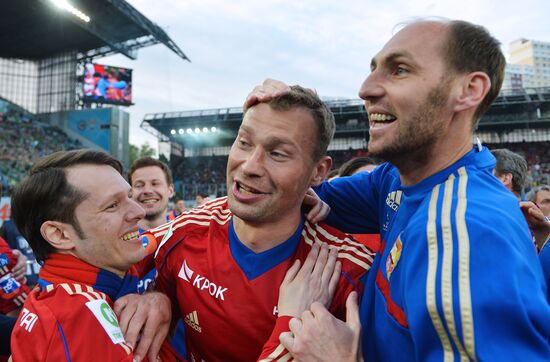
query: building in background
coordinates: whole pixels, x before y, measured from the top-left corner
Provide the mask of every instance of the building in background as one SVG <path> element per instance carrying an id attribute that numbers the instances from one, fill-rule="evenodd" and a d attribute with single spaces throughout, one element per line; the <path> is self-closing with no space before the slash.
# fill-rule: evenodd
<path id="1" fill-rule="evenodd" d="M 503 89 L 512 89 L 531 88 L 550 87 L 550 42 L 531 40 L 522 38 L 509 43 L 509 51 L 510 57 L 507 65 Z"/>

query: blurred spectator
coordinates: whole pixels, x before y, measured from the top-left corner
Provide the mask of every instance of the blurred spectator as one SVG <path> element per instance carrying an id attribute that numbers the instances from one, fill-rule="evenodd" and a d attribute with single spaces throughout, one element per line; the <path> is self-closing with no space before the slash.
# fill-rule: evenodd
<path id="1" fill-rule="evenodd" d="M 491 152 L 496 159 L 496 165 L 493 173 L 504 185 L 507 189 L 515 195 L 518 200 L 521 200 L 524 186 L 526 181 L 528 170 L 528 166 L 526 161 L 522 156 L 507 149 L 493 149 Z"/>
<path id="2" fill-rule="evenodd" d="M 546 185 L 541 185 L 534 188 L 526 195 L 526 199 L 532 202 L 541 209 L 545 217 L 550 217 L 550 186 Z"/>
<path id="3" fill-rule="evenodd" d="M 199 192 L 196 196 L 196 207 L 198 207 L 204 204 L 209 201 L 209 195 L 205 193 L 201 192 Z"/>

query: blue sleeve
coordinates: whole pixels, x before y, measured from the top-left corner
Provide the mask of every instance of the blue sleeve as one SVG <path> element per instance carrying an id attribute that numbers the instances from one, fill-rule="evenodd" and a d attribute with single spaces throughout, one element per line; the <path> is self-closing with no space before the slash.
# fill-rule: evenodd
<path id="1" fill-rule="evenodd" d="M 436 189 L 427 203 L 426 211 L 401 235 L 404 247 L 403 253 L 414 254 L 414 258 L 408 259 L 406 264 L 405 307 L 411 333 L 417 353 L 416 359 L 424 361 L 460 360 L 521 361 L 550 361 L 550 309 L 546 296 L 546 288 L 541 269 L 524 220 L 515 200 L 503 202 L 494 198 L 491 203 L 475 201 L 470 203 L 464 195 L 453 195 L 442 190 L 438 194 Z"/>
<path id="2" fill-rule="evenodd" d="M 539 255 L 539 259 L 543 272 L 545 282 L 546 280 L 548 291 L 548 299 L 550 302 L 550 241 L 547 241 L 541 250 Z"/>
<path id="3" fill-rule="evenodd" d="M 314 189 L 320 198 L 330 206 L 331 210 L 330 214 L 325 222 L 330 225 L 348 233 L 379 233 L 379 205 L 380 191 L 378 186 L 381 181 L 383 166 L 370 173 L 363 172 L 347 177 L 336 178 L 329 182 L 325 181 Z"/>

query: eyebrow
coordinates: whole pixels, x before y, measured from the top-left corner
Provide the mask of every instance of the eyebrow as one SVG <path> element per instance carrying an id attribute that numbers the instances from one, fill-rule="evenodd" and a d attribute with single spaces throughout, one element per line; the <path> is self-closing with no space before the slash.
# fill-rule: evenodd
<path id="1" fill-rule="evenodd" d="M 278 145 L 287 145 L 296 148 L 296 144 L 288 140 L 278 137 L 269 137 L 266 142 L 267 145 L 271 147 Z M 240 127 L 239 134 L 241 130 L 245 132 L 250 134 L 252 133 L 246 125 Z"/>
<path id="2" fill-rule="evenodd" d="M 109 195 L 103 198 L 102 198 L 98 204 L 100 210 L 104 209 L 107 206 L 114 200 L 116 200 L 120 199 L 123 195 L 126 196 L 130 195 L 131 191 L 131 187 L 125 192 L 121 190 L 122 191 L 120 191 L 108 194 Z"/>
<path id="3" fill-rule="evenodd" d="M 413 59 L 413 55 L 409 52 L 404 50 L 402 51 L 398 51 L 390 53 L 386 55 L 379 61 L 376 58 L 376 56 L 372 58 L 371 63 L 371 68 L 375 68 L 379 62 L 391 63 L 400 58 L 406 58 L 410 60 L 410 61 L 414 63 Z"/>

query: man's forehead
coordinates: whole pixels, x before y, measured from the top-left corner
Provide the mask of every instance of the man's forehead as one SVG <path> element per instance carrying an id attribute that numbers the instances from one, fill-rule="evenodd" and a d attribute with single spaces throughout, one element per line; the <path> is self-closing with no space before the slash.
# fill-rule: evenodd
<path id="1" fill-rule="evenodd" d="M 118 192 L 129 190 L 130 188 L 129 184 L 125 181 L 121 174 L 111 166 L 105 165 L 80 164 L 66 168 L 67 181 L 75 188 L 87 194 L 93 192 L 96 198 L 108 193 L 107 190 L 112 190 Z M 97 190 L 102 190 L 102 192 L 97 192 Z"/>
<path id="2" fill-rule="evenodd" d="M 155 165 L 150 165 L 152 166 L 146 166 L 136 169 L 132 175 L 132 180 L 135 181 L 138 179 L 164 179 L 164 172 L 160 167 Z"/>
<path id="3" fill-rule="evenodd" d="M 447 25 L 441 22 L 431 21 L 422 21 L 409 24 L 404 27 L 392 37 L 376 55 L 373 59 L 375 63 L 389 56 L 400 55 L 406 57 L 413 57 L 416 51 L 431 47 L 441 48 L 447 35 Z"/>

